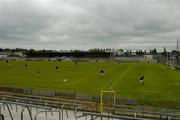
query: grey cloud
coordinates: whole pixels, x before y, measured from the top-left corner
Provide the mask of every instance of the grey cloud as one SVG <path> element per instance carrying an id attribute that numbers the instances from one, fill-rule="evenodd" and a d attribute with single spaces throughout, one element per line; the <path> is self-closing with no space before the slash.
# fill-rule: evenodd
<path id="1" fill-rule="evenodd" d="M 139 48 L 146 49 L 151 49 L 155 47 L 161 49 L 164 45 L 174 50 L 176 41 L 180 34 L 180 25 L 179 21 L 180 17 L 180 4 L 179 0 L 158 0 L 34 0 L 30 1 L 18 0 L 0 0 L 0 47 L 22 47 L 42 49 L 42 48 L 53 49 L 77 49 L 102 48 L 116 48 L 135 49 Z"/>

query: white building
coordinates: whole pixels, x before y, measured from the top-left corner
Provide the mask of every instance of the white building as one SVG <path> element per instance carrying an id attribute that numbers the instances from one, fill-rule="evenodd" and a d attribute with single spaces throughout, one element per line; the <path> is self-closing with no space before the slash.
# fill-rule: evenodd
<path id="1" fill-rule="evenodd" d="M 0 52 L 0 59 L 5 58 L 7 58 L 9 54 L 5 52 Z"/>
<path id="2" fill-rule="evenodd" d="M 153 55 L 149 54 L 150 55 L 146 54 L 148 55 L 144 55 L 144 57 L 146 61 L 152 61 L 153 59 Z"/>

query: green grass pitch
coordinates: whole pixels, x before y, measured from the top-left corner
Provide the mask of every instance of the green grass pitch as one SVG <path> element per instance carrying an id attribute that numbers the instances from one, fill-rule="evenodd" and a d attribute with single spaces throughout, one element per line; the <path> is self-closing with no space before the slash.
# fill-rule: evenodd
<path id="1" fill-rule="evenodd" d="M 74 62 L 63 62 L 35 61 L 12 61 L 8 63 L 4 61 L 0 61 L 0 86 L 24 88 L 43 89 L 61 91 L 66 91 L 70 92 L 75 91 L 85 94 L 94 94 L 99 95 L 101 90 L 108 90 L 110 85 L 110 79 L 112 84 L 112 89 L 116 91 L 118 96 L 137 99 L 138 103 L 143 104 L 151 105 L 160 107 L 163 106 L 167 107 L 171 106 L 172 107 L 175 102 L 176 105 L 174 106 L 180 108 L 180 71 L 168 69 L 165 65 L 156 63 L 112 63 L 100 62 L 96 63 L 80 62 L 76 66 Z M 144 80 L 145 85 L 139 85 L 139 78 L 144 74 L 145 79 Z M 104 76 L 99 74 L 101 70 L 104 70 Z M 57 73 L 56 69 L 57 65 L 59 69 Z M 24 67 L 26 63 L 29 66 Z M 38 68 L 40 73 L 38 77 Z M 8 65 L 11 64 L 11 66 Z"/>

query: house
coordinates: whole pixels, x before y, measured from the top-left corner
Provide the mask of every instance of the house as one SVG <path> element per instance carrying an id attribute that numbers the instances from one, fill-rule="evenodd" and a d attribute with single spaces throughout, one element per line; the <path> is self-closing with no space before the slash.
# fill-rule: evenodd
<path id="1" fill-rule="evenodd" d="M 147 61 L 153 61 L 154 59 L 152 54 L 148 53 L 147 52 L 144 56 L 144 59 Z"/>
<path id="2" fill-rule="evenodd" d="M 0 59 L 5 58 L 7 58 L 9 54 L 5 52 L 0 52 Z"/>
<path id="3" fill-rule="evenodd" d="M 138 54 L 135 52 L 131 52 L 131 56 L 136 56 Z"/>

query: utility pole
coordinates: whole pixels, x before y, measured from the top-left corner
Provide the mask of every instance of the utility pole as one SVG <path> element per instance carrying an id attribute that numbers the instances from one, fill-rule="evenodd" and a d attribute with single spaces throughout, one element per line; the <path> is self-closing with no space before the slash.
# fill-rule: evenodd
<path id="1" fill-rule="evenodd" d="M 176 49 L 178 52 L 179 50 L 179 40 L 177 38 Z"/>

